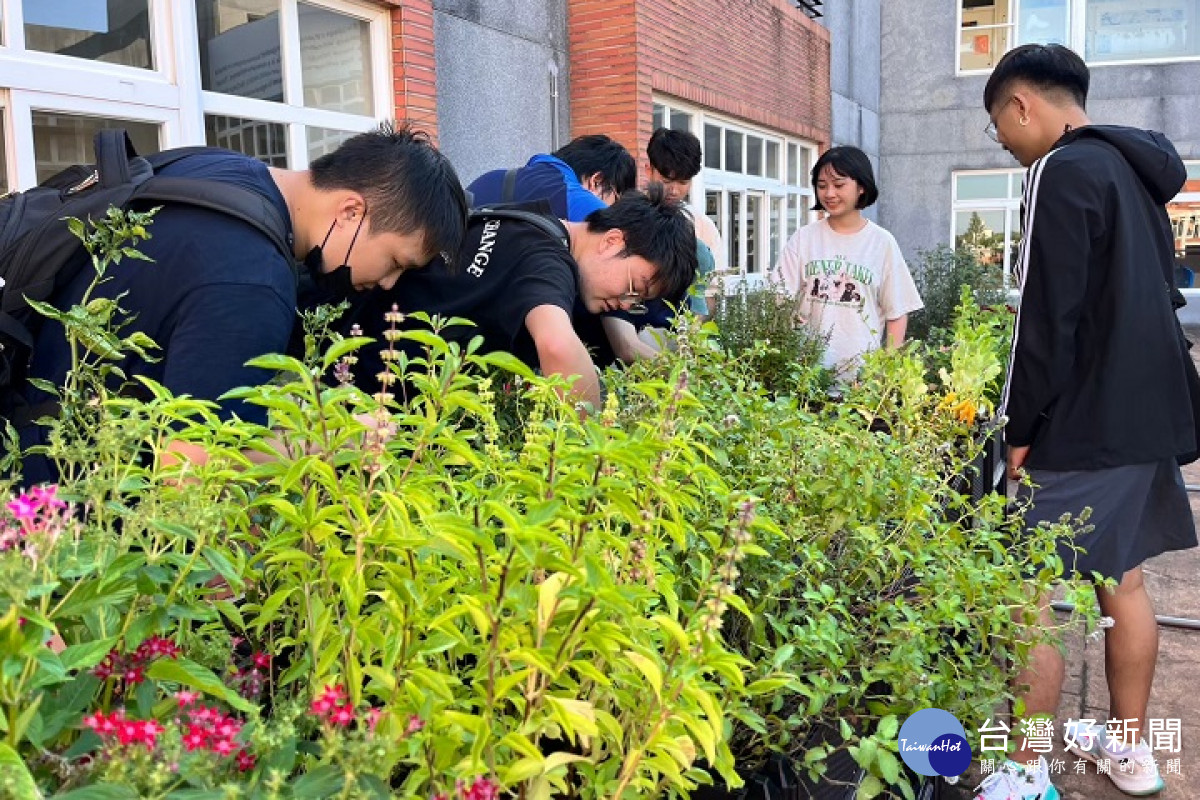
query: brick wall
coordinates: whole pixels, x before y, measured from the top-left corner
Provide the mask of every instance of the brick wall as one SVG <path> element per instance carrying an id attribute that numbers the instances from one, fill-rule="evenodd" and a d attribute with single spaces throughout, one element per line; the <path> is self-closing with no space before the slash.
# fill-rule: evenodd
<path id="1" fill-rule="evenodd" d="M 437 107 L 432 0 L 404 0 L 403 4 L 391 2 L 391 24 L 392 64 L 396 117 L 408 120 L 437 139 Z"/>
<path id="2" fill-rule="evenodd" d="M 640 157 L 651 133 L 652 93 L 657 91 L 737 118 L 828 145 L 831 137 L 830 45 L 828 31 L 782 0 L 568 0 L 568 28 L 570 33 L 572 134 L 609 133 Z"/>

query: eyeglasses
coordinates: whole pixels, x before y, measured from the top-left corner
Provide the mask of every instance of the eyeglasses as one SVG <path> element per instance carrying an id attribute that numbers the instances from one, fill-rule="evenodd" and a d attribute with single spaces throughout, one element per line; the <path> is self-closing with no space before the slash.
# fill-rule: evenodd
<path id="1" fill-rule="evenodd" d="M 647 307 L 640 293 L 634 290 L 631 271 L 627 264 L 627 275 L 629 283 L 628 291 L 624 294 L 620 296 L 619 300 L 627 313 L 634 315 L 645 315 L 648 311 Z"/>
<path id="2" fill-rule="evenodd" d="M 986 135 L 995 142 L 999 143 L 997 127 L 994 119 L 992 119 L 984 129 Z M 1000 107 L 996 113 L 997 117 L 1011 101 L 1015 99 L 1015 95 L 1008 98 Z"/>

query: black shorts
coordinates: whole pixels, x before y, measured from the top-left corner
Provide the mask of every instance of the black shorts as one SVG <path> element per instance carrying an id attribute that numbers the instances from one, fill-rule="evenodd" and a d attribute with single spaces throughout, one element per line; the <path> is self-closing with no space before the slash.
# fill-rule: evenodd
<path id="1" fill-rule="evenodd" d="M 1089 529 L 1059 543 L 1059 554 L 1063 561 L 1066 576 L 1073 572 L 1089 578 L 1092 572 L 1120 581 L 1125 573 L 1153 557 L 1166 552 L 1191 548 L 1198 544 L 1192 512 L 1180 469 L 1174 458 L 1158 462 L 1122 466 L 1099 470 L 1057 471 L 1027 469 L 1033 487 L 1022 482 L 1017 489 L 1018 505 L 1032 504 L 1025 516 L 1026 527 L 1032 528 L 1042 522 L 1055 523 L 1066 513 L 1076 518 L 1085 508 L 1090 508 Z M 1071 545 L 1082 548 L 1084 552 L 1077 552 Z"/>

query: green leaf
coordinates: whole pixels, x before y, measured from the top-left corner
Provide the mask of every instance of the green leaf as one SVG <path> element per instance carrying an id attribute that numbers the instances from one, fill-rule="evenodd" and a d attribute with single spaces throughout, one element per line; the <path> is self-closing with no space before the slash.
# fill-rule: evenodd
<path id="1" fill-rule="evenodd" d="M 624 654 L 638 669 L 648 681 L 656 696 L 661 700 L 662 685 L 663 679 L 661 668 L 654 660 L 636 651 L 628 650 Z"/>
<path id="2" fill-rule="evenodd" d="M 889 715 L 880 720 L 876 733 L 877 737 L 884 740 L 888 740 L 896 738 L 899 726 L 897 717 L 894 715 Z"/>
<path id="3" fill-rule="evenodd" d="M 64 649 L 59 656 L 63 666 L 67 671 L 84 670 L 90 669 L 100 663 L 103 659 L 115 646 L 119 638 L 115 636 L 70 646 Z"/>
<path id="4" fill-rule="evenodd" d="M 859 786 L 855 796 L 856 800 L 869 800 L 883 793 L 884 787 L 881 781 L 875 775 L 868 775 Z"/>
<path id="5" fill-rule="evenodd" d="M 186 659 L 181 658 L 173 660 L 161 659 L 153 663 L 145 674 L 153 680 L 173 682 L 200 691 L 217 698 L 237 709 L 250 714 L 256 710 L 256 706 L 245 699 L 229 688 L 208 668 Z"/>
<path id="6" fill-rule="evenodd" d="M 53 796 L 53 800 L 138 800 L 138 793 L 133 789 L 127 786 L 112 784 L 99 783 L 77 789 L 64 794 Z"/>
<path id="7" fill-rule="evenodd" d="M 309 772 L 297 780 L 293 786 L 292 797 L 296 800 L 324 800 L 342 791 L 344 784 L 344 775 L 341 769 L 327 764 Z"/>
<path id="8" fill-rule="evenodd" d="M 0 770 L 8 777 L 10 789 L 13 793 L 12 797 L 31 800 L 40 800 L 43 796 L 37 789 L 32 776 L 20 756 L 8 744 L 0 743 Z"/>

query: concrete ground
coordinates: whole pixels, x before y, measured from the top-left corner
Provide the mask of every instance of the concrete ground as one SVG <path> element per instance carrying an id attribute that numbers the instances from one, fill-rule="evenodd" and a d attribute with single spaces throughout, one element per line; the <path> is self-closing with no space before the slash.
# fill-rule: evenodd
<path id="1" fill-rule="evenodd" d="M 1181 753 L 1158 753 L 1166 788 L 1158 797 L 1162 800 L 1200 800 L 1200 630 L 1187 630 L 1160 625 L 1160 652 L 1148 713 L 1151 718 L 1181 720 Z M 1108 693 L 1104 675 L 1103 641 L 1090 639 L 1077 632 L 1067 637 L 1068 663 L 1064 692 L 1055 726 L 1055 751 L 1045 757 L 1063 761 L 1064 771 L 1052 778 L 1064 800 L 1116 800 L 1127 797 L 1089 763 L 1084 773 L 1076 773 L 1076 759 L 1061 748 L 1063 726 L 1068 718 L 1091 718 L 1099 720 L 1108 718 Z M 1164 554 L 1143 565 L 1147 584 L 1157 615 L 1200 620 L 1200 549 Z M 1199 491 L 1189 492 L 1194 516 L 1200 529 L 1200 462 L 1183 467 L 1185 482 Z M 943 793 L 947 799 L 969 798 L 979 776 L 973 772 L 957 786 Z M 1191 341 L 1200 342 L 1200 328 L 1187 327 Z M 1178 774 L 1167 774 L 1168 760 L 1178 759 Z M 1193 348 L 1193 356 L 1200 363 L 1200 344 Z"/>

